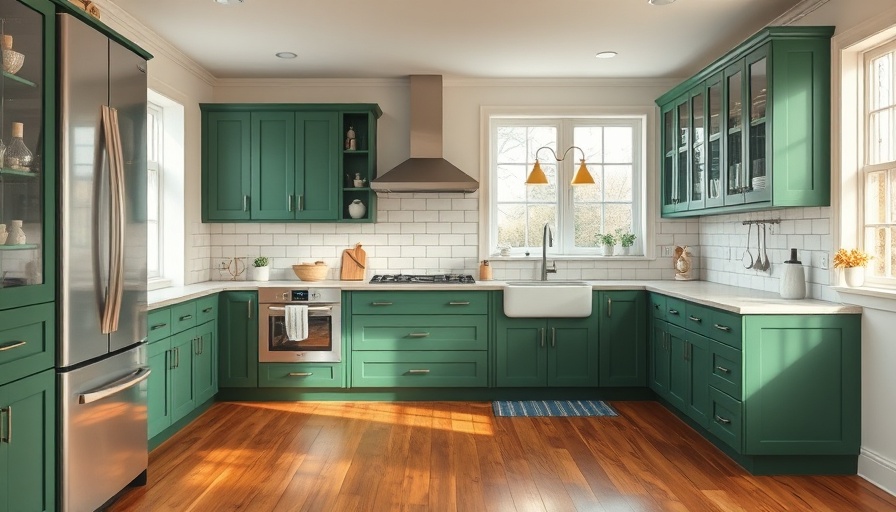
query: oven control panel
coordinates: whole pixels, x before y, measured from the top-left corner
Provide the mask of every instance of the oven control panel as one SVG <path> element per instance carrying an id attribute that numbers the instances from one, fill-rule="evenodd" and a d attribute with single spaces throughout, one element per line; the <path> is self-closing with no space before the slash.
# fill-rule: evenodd
<path id="1" fill-rule="evenodd" d="M 341 303 L 341 290 L 338 288 L 326 288 L 322 287 L 316 288 L 295 289 L 291 288 L 273 288 L 260 287 L 258 290 L 260 304 L 310 303 Z"/>

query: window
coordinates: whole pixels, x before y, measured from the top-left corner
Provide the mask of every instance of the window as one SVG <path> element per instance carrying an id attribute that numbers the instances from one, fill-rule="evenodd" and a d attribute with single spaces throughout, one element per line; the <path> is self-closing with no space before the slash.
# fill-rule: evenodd
<path id="1" fill-rule="evenodd" d="M 521 255 L 541 249 L 544 224 L 550 224 L 554 234 L 554 246 L 549 250 L 553 255 L 584 256 L 601 254 L 598 234 L 613 234 L 618 230 L 634 233 L 637 238 L 630 254 L 643 254 L 642 231 L 643 208 L 642 193 L 643 117 L 601 118 L 511 118 L 493 117 L 490 121 L 491 165 L 489 254 L 499 253 L 501 248 L 509 247 L 512 255 Z M 541 166 L 549 181 L 548 185 L 526 185 L 525 181 L 535 162 L 536 153 Z M 595 181 L 594 185 L 570 185 L 571 179 L 583 159 Z"/>
<path id="2" fill-rule="evenodd" d="M 164 128 L 162 107 L 154 103 L 150 102 L 147 109 L 147 271 L 147 277 L 149 281 L 157 280 L 163 277 L 164 243 L 161 235 L 162 195 L 162 173 Z"/>
<path id="3" fill-rule="evenodd" d="M 896 42 L 891 42 L 865 53 L 867 85 L 865 120 L 865 131 L 867 135 L 866 156 L 861 172 L 864 205 L 860 233 L 864 237 L 864 249 L 875 257 L 869 265 L 869 281 L 881 284 L 896 285 Z"/>

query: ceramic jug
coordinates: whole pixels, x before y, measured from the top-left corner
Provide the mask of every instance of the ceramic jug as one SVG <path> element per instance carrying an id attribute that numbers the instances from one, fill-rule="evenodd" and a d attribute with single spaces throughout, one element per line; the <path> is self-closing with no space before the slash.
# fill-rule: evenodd
<path id="1" fill-rule="evenodd" d="M 24 245 L 26 242 L 26 235 L 22 229 L 23 221 L 21 220 L 12 220 L 5 245 Z"/>
<path id="2" fill-rule="evenodd" d="M 354 219 L 359 219 L 364 217 L 366 213 L 366 206 L 359 199 L 355 199 L 348 207 L 349 215 Z"/>

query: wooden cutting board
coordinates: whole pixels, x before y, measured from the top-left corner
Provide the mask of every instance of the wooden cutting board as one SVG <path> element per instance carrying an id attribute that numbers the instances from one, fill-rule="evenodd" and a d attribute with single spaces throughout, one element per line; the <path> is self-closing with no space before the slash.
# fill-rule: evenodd
<path id="1" fill-rule="evenodd" d="M 340 280 L 361 281 L 365 279 L 366 263 L 366 252 L 361 248 L 361 244 L 357 243 L 354 248 L 344 250 L 342 256 Z"/>

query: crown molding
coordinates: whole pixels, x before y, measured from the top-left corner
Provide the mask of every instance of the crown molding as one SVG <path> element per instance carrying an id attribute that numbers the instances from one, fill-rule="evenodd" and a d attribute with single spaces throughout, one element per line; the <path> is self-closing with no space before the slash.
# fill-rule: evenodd
<path id="1" fill-rule="evenodd" d="M 769 23 L 770 26 L 785 26 L 790 25 L 800 20 L 823 5 L 829 2 L 829 0 L 804 0 L 799 3 Z"/>
<path id="2" fill-rule="evenodd" d="M 217 79 L 210 73 L 177 48 L 157 34 L 110 0 L 93 0 L 101 12 L 101 21 L 148 51 L 154 55 L 163 55 L 210 86 L 216 86 Z"/>
<path id="3" fill-rule="evenodd" d="M 239 87 L 263 87 L 267 88 L 278 87 L 288 88 L 307 87 L 311 88 L 330 87 L 405 87 L 409 85 L 408 78 L 360 78 L 356 79 L 350 78 L 218 78 L 214 84 L 216 88 Z"/>
<path id="4" fill-rule="evenodd" d="M 585 87 L 590 88 L 627 87 L 662 88 L 666 89 L 676 86 L 686 78 L 446 78 L 443 82 L 444 86 L 459 87 Z"/>

